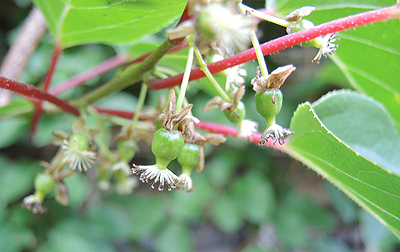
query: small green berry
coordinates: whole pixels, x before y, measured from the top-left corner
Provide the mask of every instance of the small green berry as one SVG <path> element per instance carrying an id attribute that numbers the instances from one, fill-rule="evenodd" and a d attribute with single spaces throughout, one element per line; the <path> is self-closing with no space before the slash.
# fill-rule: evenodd
<path id="1" fill-rule="evenodd" d="M 184 139 L 182 135 L 171 132 L 163 128 L 161 128 L 155 133 L 152 144 L 152 151 L 156 159 L 156 163 L 161 166 L 166 168 L 167 165 L 173 160 L 178 157 L 179 154 L 183 147 L 184 143 Z"/>
<path id="2" fill-rule="evenodd" d="M 255 97 L 256 107 L 257 110 L 260 115 L 264 117 L 266 121 L 268 126 L 274 124 L 276 115 L 278 115 L 282 107 L 283 97 L 282 92 L 278 89 L 266 89 L 264 93 L 256 93 Z"/>
<path id="3" fill-rule="evenodd" d="M 190 171 L 198 164 L 199 160 L 200 147 L 198 145 L 194 144 L 185 143 L 177 159 L 178 163 L 181 165 L 183 170 L 188 170 Z"/>
<path id="4" fill-rule="evenodd" d="M 44 198 L 52 192 L 53 192 L 56 186 L 56 182 L 50 175 L 42 173 L 40 173 L 36 175 L 34 182 L 34 186 L 37 194 Z"/>
<path id="5" fill-rule="evenodd" d="M 136 143 L 132 141 L 128 140 L 122 140 L 118 142 L 118 146 L 117 148 L 120 156 L 122 160 L 128 162 L 135 156 L 136 152 Z"/>
<path id="6" fill-rule="evenodd" d="M 245 117 L 245 105 L 241 102 L 239 102 L 239 103 L 235 110 L 234 111 L 230 110 L 225 110 L 223 111 L 226 117 L 232 122 L 237 124 L 241 122 Z"/>
<path id="7" fill-rule="evenodd" d="M 76 147 L 80 150 L 87 150 L 89 147 L 89 141 L 87 137 L 84 134 L 80 133 L 76 133 L 70 136 L 69 142 L 72 147 Z"/>

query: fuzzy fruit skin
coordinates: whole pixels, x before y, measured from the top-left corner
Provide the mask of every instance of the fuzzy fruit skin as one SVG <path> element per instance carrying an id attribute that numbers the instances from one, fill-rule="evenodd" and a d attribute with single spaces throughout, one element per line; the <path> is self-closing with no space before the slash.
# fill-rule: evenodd
<path id="1" fill-rule="evenodd" d="M 206 5 L 201 12 L 198 17 L 198 28 L 202 33 L 204 35 L 211 39 L 214 39 L 216 35 L 215 32 L 214 28 L 215 24 L 215 20 L 212 19 L 215 15 L 214 11 L 215 12 L 218 11 L 218 5 Z"/>
<path id="2" fill-rule="evenodd" d="M 163 167 L 167 166 L 169 162 L 178 157 L 178 156 L 182 149 L 184 145 L 184 139 L 182 135 L 173 133 L 163 128 L 161 128 L 155 133 L 152 144 L 152 151 L 156 159 L 156 163 Z"/>
<path id="3" fill-rule="evenodd" d="M 256 105 L 256 109 L 260 115 L 264 117 L 266 121 L 268 126 L 269 126 L 275 122 L 275 117 L 280 111 L 282 107 L 283 97 L 282 92 L 278 89 L 265 89 L 267 90 L 263 93 L 256 93 L 255 98 Z"/>
<path id="4" fill-rule="evenodd" d="M 198 164 L 198 157 L 200 152 L 200 148 L 199 146 L 195 144 L 185 143 L 177 159 L 178 163 L 182 166 L 183 169 L 187 169 L 189 168 L 191 169 Z"/>
<path id="5" fill-rule="evenodd" d="M 40 174 L 37 174 L 34 181 L 34 185 L 36 193 L 41 195 L 43 198 L 53 192 L 56 186 L 56 181 L 49 175 L 42 173 L 38 173 Z"/>
<path id="6" fill-rule="evenodd" d="M 128 162 L 129 161 L 135 156 L 136 152 L 136 143 L 132 141 L 128 140 L 122 140 L 118 142 L 118 151 L 121 158 L 123 160 Z"/>
<path id="7" fill-rule="evenodd" d="M 80 133 L 76 133 L 70 136 L 69 142 L 72 146 L 76 147 L 80 150 L 87 150 L 89 147 L 89 141 L 87 137 L 84 134 Z"/>
<path id="8" fill-rule="evenodd" d="M 245 117 L 245 105 L 241 102 L 239 102 L 238 107 L 237 105 L 236 111 L 232 112 L 231 110 L 225 110 L 223 111 L 225 115 L 229 120 L 230 121 L 237 124 L 241 122 Z"/>

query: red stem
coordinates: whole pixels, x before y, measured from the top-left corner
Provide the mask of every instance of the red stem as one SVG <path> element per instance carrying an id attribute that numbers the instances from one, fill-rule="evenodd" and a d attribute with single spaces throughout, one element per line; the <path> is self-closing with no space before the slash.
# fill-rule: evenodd
<path id="1" fill-rule="evenodd" d="M 194 125 L 196 128 L 202 130 L 214 133 L 218 133 L 227 136 L 237 138 L 237 130 L 235 127 L 223 125 L 211 122 L 202 121 Z M 98 107 L 94 107 L 98 112 L 117 116 L 128 119 L 132 119 L 134 115 L 134 112 L 107 109 Z M 258 144 L 262 135 L 261 133 L 257 133 L 252 136 L 244 140 Z M 272 141 L 265 143 L 269 146 L 278 149 L 280 148 L 280 145 L 274 145 Z M 140 120 L 155 120 L 152 118 L 140 118 Z"/>
<path id="2" fill-rule="evenodd" d="M 113 115 L 124 118 L 129 119 L 133 119 L 133 118 L 135 114 L 134 112 L 125 111 L 109 109 L 96 106 L 94 108 L 100 113 L 108 114 Z M 146 117 L 139 117 L 139 120 L 146 121 L 150 121 L 154 120 L 154 118 Z"/>
<path id="3" fill-rule="evenodd" d="M 58 62 L 58 60 L 63 50 L 63 48 L 57 43 L 55 43 L 53 54 L 49 69 L 45 77 L 44 81 L 43 90 L 46 91 L 49 89 L 53 75 L 55 71 L 55 68 Z"/>
<path id="4" fill-rule="evenodd" d="M 0 88 L 7 89 L 32 98 L 36 98 L 40 100 L 45 100 L 54 104 L 64 110 L 76 116 L 79 116 L 79 110 L 72 106 L 66 102 L 46 92 L 31 85 L 25 84 L 0 76 Z"/>
<path id="5" fill-rule="evenodd" d="M 337 32 L 376 22 L 384 21 L 400 17 L 399 5 L 393 6 L 366 12 L 342 18 L 322 24 L 306 30 L 301 31 L 272 40 L 261 45 L 262 50 L 264 55 L 268 55 L 307 41 L 311 40 L 320 36 L 324 36 L 328 34 Z M 255 49 L 250 49 L 220 61 L 207 65 L 209 70 L 213 74 L 220 72 L 224 70 L 256 59 Z M 157 79 L 153 80 L 148 83 L 148 88 L 155 90 L 174 87 L 173 86 L 181 85 L 183 74 L 184 73 L 164 79 Z M 205 74 L 198 68 L 191 71 L 190 77 L 190 81 L 205 77 Z"/>
<path id="6" fill-rule="evenodd" d="M 63 50 L 59 43 L 56 42 L 54 46 L 53 55 L 48 72 L 47 73 L 44 80 L 43 89 L 45 92 L 49 89 L 53 75 L 55 71 L 55 68 L 58 62 L 58 60 Z M 32 119 L 31 126 L 31 131 L 33 134 L 36 130 L 39 119 L 43 110 L 42 105 L 42 100 L 40 100 L 34 102 L 35 106 L 35 112 Z"/>
<path id="7" fill-rule="evenodd" d="M 127 56 L 117 55 L 86 71 L 77 75 L 66 81 L 57 85 L 56 87 L 50 89 L 49 92 L 50 94 L 55 95 L 59 94 L 83 83 L 90 79 L 100 75 L 106 72 L 123 64 L 127 61 L 128 57 Z"/>

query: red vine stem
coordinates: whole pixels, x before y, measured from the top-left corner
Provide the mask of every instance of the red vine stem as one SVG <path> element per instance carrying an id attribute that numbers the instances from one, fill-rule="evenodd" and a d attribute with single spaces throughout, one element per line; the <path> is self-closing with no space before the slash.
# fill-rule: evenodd
<path id="1" fill-rule="evenodd" d="M 40 100 L 45 100 L 54 104 L 64 110 L 76 116 L 79 116 L 79 110 L 72 106 L 66 102 L 46 92 L 31 85 L 25 84 L 0 76 L 0 88 L 8 89 L 15 92 L 32 98 L 36 98 Z"/>
<path id="2" fill-rule="evenodd" d="M 342 18 L 322 24 L 306 30 L 301 31 L 272 40 L 261 45 L 261 48 L 264 55 L 268 55 L 316 38 L 320 36 L 324 36 L 328 34 L 337 32 L 376 22 L 385 21 L 391 19 L 400 18 L 399 4 L 393 6 L 366 12 Z M 256 59 L 256 56 L 254 48 L 252 48 L 243 52 L 215 63 L 208 64 L 208 68 L 213 75 L 224 70 Z M 180 84 L 182 80 L 183 74 L 179 74 L 165 79 L 156 79 L 149 82 L 148 87 L 154 90 L 169 88 Z M 190 81 L 205 77 L 205 74 L 198 68 L 191 71 L 190 77 Z"/>
<path id="3" fill-rule="evenodd" d="M 133 118 L 135 114 L 134 112 L 125 111 L 110 109 L 105 108 L 97 106 L 94 106 L 95 109 L 100 113 L 108 114 L 117 116 L 123 118 L 129 119 L 133 119 Z M 147 117 L 139 117 L 139 120 L 144 121 L 153 121 L 154 119 L 155 118 Z"/>
<path id="4" fill-rule="evenodd" d="M 55 71 L 55 68 L 58 62 L 58 60 L 63 50 L 63 48 L 56 42 L 54 46 L 53 54 L 49 69 L 46 74 L 44 81 L 43 90 L 46 91 L 49 89 L 53 75 Z"/>

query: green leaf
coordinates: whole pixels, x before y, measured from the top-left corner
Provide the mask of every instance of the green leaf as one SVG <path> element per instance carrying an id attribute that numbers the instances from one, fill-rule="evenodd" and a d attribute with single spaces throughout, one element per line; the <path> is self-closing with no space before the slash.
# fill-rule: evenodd
<path id="1" fill-rule="evenodd" d="M 324 96 L 312 105 L 319 118 L 326 127 L 337 137 L 356 152 L 382 167 L 400 175 L 400 157 L 396 150 L 400 150 L 400 138 L 397 129 L 393 120 L 385 108 L 379 103 L 363 95 L 353 92 L 343 90 L 338 92 L 331 92 Z"/>
<path id="2" fill-rule="evenodd" d="M 232 194 L 236 201 L 236 209 L 240 209 L 243 218 L 247 219 L 256 225 L 264 222 L 270 218 L 275 208 L 274 190 L 271 184 L 267 179 L 263 178 L 262 174 L 256 172 L 252 172 L 236 180 L 232 186 Z"/>
<path id="3" fill-rule="evenodd" d="M 396 123 L 398 129 L 400 130 L 400 88 L 398 80 L 398 66 L 400 63 L 400 31 L 399 27 L 400 21 L 397 19 L 386 22 L 375 23 L 366 27 L 357 27 L 356 30 L 349 30 L 345 32 L 340 32 L 339 37 L 342 39 L 337 43 L 340 45 L 338 49 L 332 57 L 330 57 L 346 77 L 348 82 L 357 90 L 368 95 L 373 97 L 384 105 L 391 114 Z M 377 1 L 370 0 L 366 1 L 358 0 L 341 0 L 334 3 L 320 0 L 312 1 L 290 1 L 277 6 L 280 13 L 288 14 L 291 11 L 302 6 L 308 5 L 315 6 L 316 10 L 306 18 L 317 24 L 323 23 L 329 21 L 342 17 L 392 5 L 397 2 L 393 0 Z"/>
<path id="4" fill-rule="evenodd" d="M 400 24 L 399 20 L 393 20 L 385 23 L 377 23 L 372 26 L 364 27 L 360 27 L 355 31 L 353 30 L 346 33 L 341 33 L 340 49 L 335 54 L 332 58 L 333 62 L 338 66 L 353 87 L 357 90 L 375 98 L 377 100 L 384 104 L 393 117 L 396 123 L 398 128 L 400 128 L 400 110 L 398 109 L 400 105 L 400 86 L 398 80 L 398 66 L 400 62 L 400 45 L 398 42 L 400 39 L 400 32 L 398 28 Z"/>
<path id="5" fill-rule="evenodd" d="M 166 218 L 166 213 L 165 208 L 163 204 L 163 198 L 156 195 L 146 194 L 138 194 L 128 200 L 127 205 L 128 208 L 132 214 L 131 218 L 127 220 L 131 227 L 131 235 L 133 238 L 140 239 L 145 237 L 153 232 L 155 232 L 161 223 L 165 222 Z"/>
<path id="6" fill-rule="evenodd" d="M 192 245 L 191 232 L 187 226 L 180 224 L 176 222 L 170 222 L 167 227 L 163 230 L 157 238 L 156 242 L 156 251 L 163 252 L 175 251 L 176 252 L 183 252 L 192 251 Z"/>
<path id="7" fill-rule="evenodd" d="M 43 170 L 40 166 L 38 162 L 30 161 L 26 161 L 12 162 L 0 155 L 0 191 L 2 192 L 0 195 L 0 202 L 7 204 L 27 194 L 33 187 L 33 183 L 36 173 L 37 173 Z"/>
<path id="8" fill-rule="evenodd" d="M 167 1 L 151 0 L 124 1 L 120 0 L 34 0 L 33 2 L 41 9 L 56 40 L 66 47 L 89 43 L 122 44 L 126 44 L 133 43 L 145 36 L 160 30 L 175 20 L 181 15 L 186 4 L 185 0 L 171 0 Z"/>
<path id="9" fill-rule="evenodd" d="M 306 103 L 299 106 L 295 114 L 292 119 L 290 129 L 297 133 L 291 136 L 289 143 L 281 149 L 308 166 L 337 187 L 393 232 L 400 239 L 400 219 L 398 215 L 400 211 L 400 177 L 389 172 L 360 155 L 344 143 L 329 130 L 323 124 L 309 103 Z"/>
<path id="10" fill-rule="evenodd" d="M 17 142 L 20 138 L 28 133 L 29 125 L 29 120 L 28 118 L 18 117 L 10 117 L 12 118 L 1 119 L 0 122 L 0 148 L 4 148 L 9 146 Z"/>
<path id="11" fill-rule="evenodd" d="M 214 224 L 222 231 L 226 233 L 233 233 L 237 231 L 243 225 L 243 221 L 240 214 L 239 209 L 237 209 L 235 203 L 234 198 L 227 194 L 221 196 L 213 206 L 213 209 L 211 215 Z"/>
<path id="12" fill-rule="evenodd" d="M 33 103 L 25 99 L 18 98 L 16 99 L 7 105 L 0 107 L 0 118 L 9 117 L 19 114 L 23 113 L 30 112 L 32 111 L 34 106 Z"/>
<path id="13" fill-rule="evenodd" d="M 384 227 L 376 220 L 364 211 L 360 210 L 359 216 L 360 230 L 360 235 L 362 240 L 365 245 L 367 251 L 392 251 L 397 246 L 399 241 Z"/>

